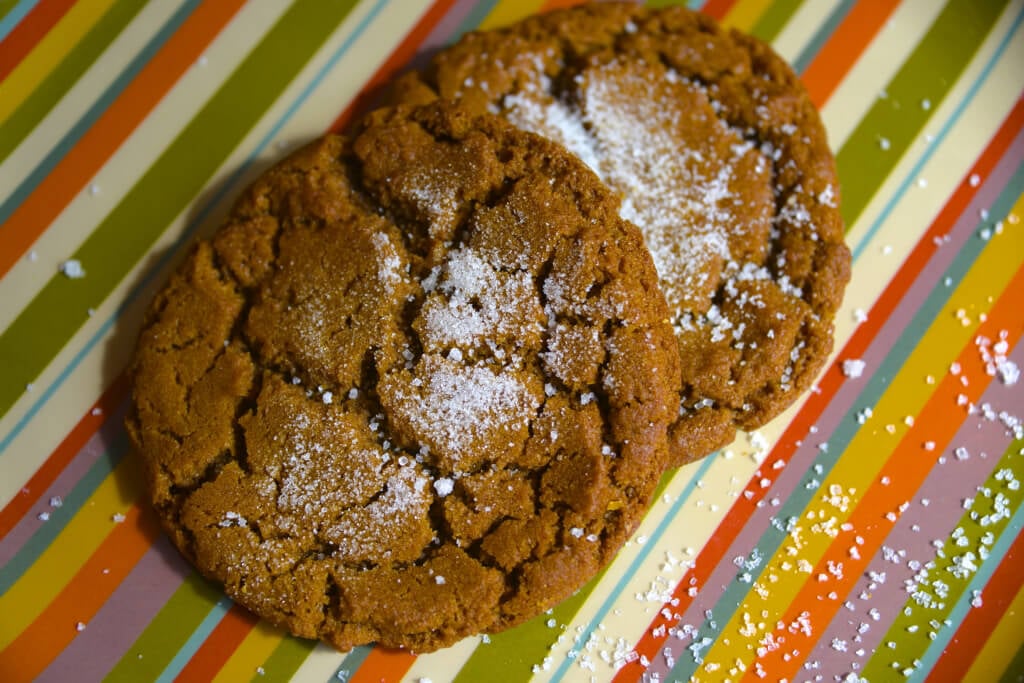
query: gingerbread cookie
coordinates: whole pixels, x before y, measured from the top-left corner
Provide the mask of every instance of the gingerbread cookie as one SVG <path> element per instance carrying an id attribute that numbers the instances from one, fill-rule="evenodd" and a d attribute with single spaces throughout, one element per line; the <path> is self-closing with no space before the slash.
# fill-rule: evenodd
<path id="1" fill-rule="evenodd" d="M 428 652 L 475 633 L 498 631 L 537 615 L 571 594 L 608 562 L 636 526 L 667 463 L 667 433 L 679 381 L 678 354 L 653 265 L 637 229 L 617 216 L 617 200 L 584 165 L 555 143 L 515 129 L 500 119 L 442 103 L 377 111 L 347 137 L 327 136 L 267 171 L 242 197 L 217 235 L 195 247 L 148 310 L 132 367 L 133 399 L 126 426 L 142 461 L 155 508 L 172 540 L 191 561 L 242 605 L 301 636 L 318 637 L 342 650 L 370 642 Z"/>
<path id="2" fill-rule="evenodd" d="M 622 199 L 620 214 L 640 227 L 651 250 L 670 309 L 682 363 L 677 419 L 672 428 L 673 464 L 684 464 L 730 442 L 737 428 L 754 429 L 787 408 L 813 382 L 832 348 L 832 321 L 849 277 L 850 254 L 844 243 L 835 166 L 818 113 L 792 70 L 768 46 L 749 36 L 720 28 L 712 19 L 683 8 L 647 9 L 635 4 L 595 3 L 536 17 L 497 31 L 473 33 L 436 55 L 422 73 L 407 74 L 390 93 L 394 101 L 422 102 L 438 97 L 460 100 L 475 111 L 491 111 L 522 127 L 561 143 L 589 165 Z"/>

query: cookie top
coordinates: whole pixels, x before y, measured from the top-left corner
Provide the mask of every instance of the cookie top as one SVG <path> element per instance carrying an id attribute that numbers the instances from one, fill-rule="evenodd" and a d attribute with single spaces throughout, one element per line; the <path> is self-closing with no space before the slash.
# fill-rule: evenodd
<path id="1" fill-rule="evenodd" d="M 377 111 L 348 136 L 320 139 L 269 170 L 245 193 L 213 240 L 199 242 L 150 306 L 132 365 L 133 395 L 127 428 L 142 461 L 156 511 L 180 550 L 242 605 L 301 636 L 321 638 L 340 649 L 370 642 L 427 652 L 474 633 L 500 630 L 540 613 L 575 591 L 610 559 L 637 524 L 667 463 L 667 437 L 679 375 L 678 356 L 653 264 L 637 229 L 617 216 L 617 200 L 585 166 L 559 146 L 493 118 L 441 103 Z"/>
<path id="2" fill-rule="evenodd" d="M 730 442 L 737 428 L 754 429 L 786 408 L 812 383 L 832 348 L 832 320 L 849 277 L 850 253 L 844 244 L 835 166 L 819 116 L 793 71 L 766 45 L 749 36 L 723 30 L 712 19 L 683 8 L 647 9 L 632 3 L 594 3 L 535 17 L 501 30 L 469 34 L 435 56 L 423 72 L 405 75 L 390 92 L 392 100 L 414 102 L 440 97 L 458 99 L 476 111 L 490 110 L 521 127 L 557 140 L 584 161 L 622 197 L 620 214 L 640 227 L 652 253 L 671 312 L 682 363 L 678 418 L 672 428 L 673 464 L 683 464 Z"/>

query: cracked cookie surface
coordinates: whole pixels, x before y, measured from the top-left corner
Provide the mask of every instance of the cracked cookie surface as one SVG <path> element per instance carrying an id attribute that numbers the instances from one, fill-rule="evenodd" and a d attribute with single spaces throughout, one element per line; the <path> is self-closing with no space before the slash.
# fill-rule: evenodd
<path id="1" fill-rule="evenodd" d="M 147 312 L 132 367 L 133 393 L 127 429 L 142 462 L 155 509 L 177 547 L 243 606 L 302 637 L 318 637 L 342 650 L 371 641 L 426 652 L 475 633 L 497 631 L 526 620 L 566 598 L 607 563 L 639 522 L 667 459 L 667 433 L 679 371 L 672 330 L 653 264 L 637 229 L 617 216 L 617 200 L 583 164 L 549 141 L 449 104 L 376 111 L 347 137 L 327 136 L 279 163 L 247 190 L 215 237 L 196 245 Z"/>
<path id="2" fill-rule="evenodd" d="M 712 19 L 683 8 L 647 9 L 634 3 L 593 3 L 534 17 L 503 29 L 468 34 L 435 56 L 422 72 L 407 74 L 391 88 L 391 101 L 422 102 L 438 97 L 457 99 L 474 110 L 495 112 L 520 127 L 558 141 L 584 161 L 622 197 L 621 215 L 639 226 L 652 253 L 675 326 L 682 371 L 671 441 L 672 463 L 678 465 L 703 456 L 733 439 L 737 428 L 754 429 L 784 410 L 812 384 L 832 348 L 832 321 L 849 277 L 850 253 L 844 244 L 835 166 L 818 113 L 791 68 L 767 46 L 751 37 L 720 28 Z"/>

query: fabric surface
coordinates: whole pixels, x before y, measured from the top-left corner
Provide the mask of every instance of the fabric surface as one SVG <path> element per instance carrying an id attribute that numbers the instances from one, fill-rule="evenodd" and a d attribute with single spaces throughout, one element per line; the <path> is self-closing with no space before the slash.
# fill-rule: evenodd
<path id="1" fill-rule="evenodd" d="M 1024 3 L 1019 0 L 779 0 L 691 0 L 688 5 L 768 41 L 795 66 L 822 114 L 838 164 L 854 276 L 837 319 L 835 355 L 813 390 L 777 420 L 707 459 L 665 476 L 655 503 L 636 536 L 602 574 L 550 613 L 512 630 L 423 656 L 368 647 L 341 654 L 261 624 L 192 571 L 157 529 L 122 427 L 127 391 L 123 374 L 145 305 L 196 236 L 210 234 L 242 188 L 285 152 L 349 120 L 385 81 L 468 30 L 498 26 L 568 2 L 560 0 L 242 0 L 144 2 L 136 0 L 0 0 L 0 680 L 463 680 L 854 680 L 1017 680 L 1024 672 L 1024 490 L 1024 382 L 1016 379 L 1024 348 Z"/>

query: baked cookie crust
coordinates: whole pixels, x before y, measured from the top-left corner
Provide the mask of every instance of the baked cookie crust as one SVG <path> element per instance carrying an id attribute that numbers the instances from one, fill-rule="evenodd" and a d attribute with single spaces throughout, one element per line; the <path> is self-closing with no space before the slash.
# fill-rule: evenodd
<path id="1" fill-rule="evenodd" d="M 832 321 L 850 276 L 850 253 L 844 243 L 835 166 L 818 113 L 792 69 L 764 43 L 738 32 L 724 30 L 710 18 L 683 8 L 648 9 L 636 4 L 601 2 L 536 16 L 503 29 L 468 34 L 433 57 L 426 69 L 400 78 L 390 93 L 391 101 L 422 102 L 438 97 L 458 100 L 475 111 L 489 111 L 565 145 L 591 167 L 622 197 L 621 215 L 639 226 L 652 253 L 670 309 L 681 360 L 682 380 L 677 393 L 678 416 L 672 428 L 672 463 L 680 466 L 731 442 L 737 429 L 756 429 L 791 405 L 814 381 L 832 349 Z"/>
<path id="2" fill-rule="evenodd" d="M 533 617 L 570 595 L 607 563 L 635 528 L 668 461 L 667 436 L 679 380 L 678 355 L 653 264 L 637 229 L 617 216 L 617 200 L 585 166 L 555 143 L 449 103 L 375 111 L 346 137 L 327 136 L 280 162 L 246 191 L 214 238 L 198 243 L 148 309 L 131 370 L 133 389 L 127 428 L 142 465 L 156 511 L 177 548 L 237 602 L 297 635 L 322 639 L 342 650 L 370 642 L 428 652 L 476 633 L 498 631 Z"/>

